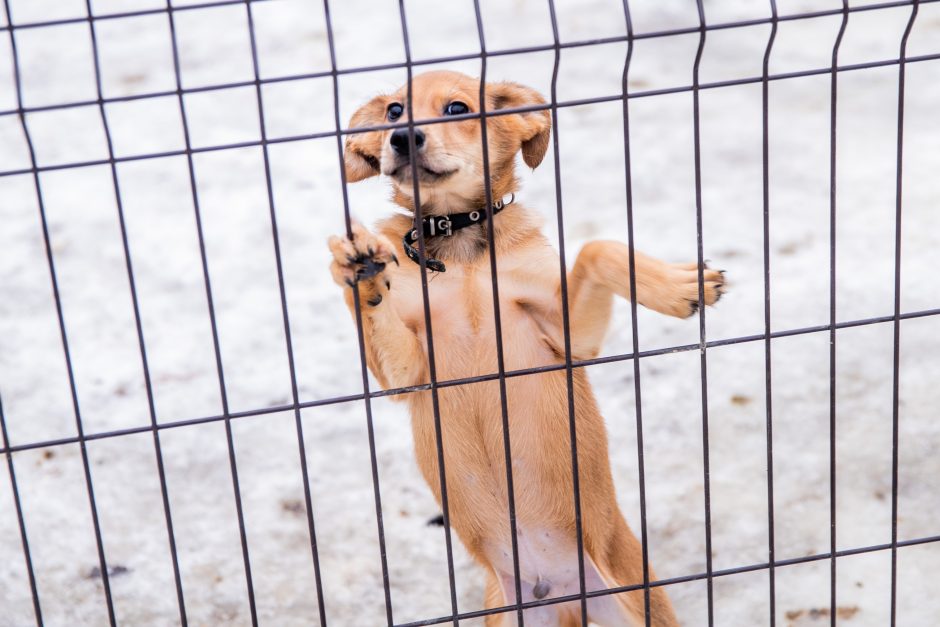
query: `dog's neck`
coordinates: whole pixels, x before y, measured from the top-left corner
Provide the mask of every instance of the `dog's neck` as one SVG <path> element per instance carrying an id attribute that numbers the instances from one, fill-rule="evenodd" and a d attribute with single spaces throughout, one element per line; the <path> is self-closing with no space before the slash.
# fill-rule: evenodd
<path id="1" fill-rule="evenodd" d="M 484 208 L 487 203 L 485 191 L 482 187 L 469 194 L 464 194 L 447 190 L 436 190 L 432 188 L 422 188 L 419 192 L 422 217 L 448 215 L 467 212 Z M 493 179 L 491 183 L 490 198 L 494 201 L 516 191 L 518 187 L 515 175 L 511 174 L 507 177 L 498 177 Z M 405 191 L 401 187 L 395 186 L 393 194 L 393 201 L 408 212 L 414 215 L 415 211 L 415 201 L 410 189 L 410 185 L 406 184 Z"/>
<path id="2" fill-rule="evenodd" d="M 425 244 L 428 256 L 442 261 L 448 265 L 473 263 L 481 258 L 488 248 L 487 223 L 483 223 L 456 231 L 450 236 L 426 237 Z M 497 251 L 511 247 L 513 243 L 539 228 L 538 220 L 517 202 L 507 206 L 493 217 L 494 241 Z M 480 189 L 474 197 L 464 198 L 437 196 L 431 195 L 432 201 L 427 203 L 421 195 L 421 217 L 450 215 L 484 209 L 486 205 L 485 190 Z M 387 222 L 401 236 L 414 227 L 414 207 L 412 198 L 396 188 L 393 200 L 412 215 L 399 215 Z M 491 190 L 491 199 L 495 202 L 514 192 L 516 188 L 515 176 L 507 180 L 494 181 Z M 446 198 L 449 202 L 441 202 Z"/>

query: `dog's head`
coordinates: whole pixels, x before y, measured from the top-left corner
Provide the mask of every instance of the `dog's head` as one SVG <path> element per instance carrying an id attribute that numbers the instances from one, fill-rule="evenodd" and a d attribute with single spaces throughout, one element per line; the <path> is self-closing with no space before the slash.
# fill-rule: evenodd
<path id="1" fill-rule="evenodd" d="M 390 177 L 399 193 L 412 197 L 413 175 L 411 165 L 411 146 L 415 148 L 414 160 L 422 198 L 442 194 L 470 200 L 482 199 L 484 187 L 483 151 L 480 118 L 446 122 L 446 117 L 480 112 L 480 80 L 456 72 L 436 71 L 412 77 L 412 110 L 415 121 L 440 118 L 442 122 L 415 126 L 412 143 L 407 127 L 350 134 L 346 142 L 345 167 L 347 181 L 354 182 L 382 173 Z M 542 161 L 548 145 L 551 123 L 549 111 L 543 110 L 487 117 L 486 124 L 491 182 L 495 193 L 504 193 L 496 183 L 512 184 L 515 154 L 521 150 L 524 162 L 533 169 Z M 406 85 L 391 94 L 377 96 L 354 113 L 350 122 L 350 128 L 375 126 L 408 120 Z M 545 100 L 533 89 L 512 82 L 496 82 L 485 85 L 486 112 L 543 104 Z"/>

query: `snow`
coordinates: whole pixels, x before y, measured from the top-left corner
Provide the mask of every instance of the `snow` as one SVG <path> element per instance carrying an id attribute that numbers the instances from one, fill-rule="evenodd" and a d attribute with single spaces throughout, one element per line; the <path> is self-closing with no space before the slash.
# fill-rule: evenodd
<path id="1" fill-rule="evenodd" d="M 147 428 L 150 419 L 110 169 L 103 165 L 43 172 L 40 177 L 84 432 Z M 117 166 L 158 422 L 167 423 L 219 415 L 223 410 L 206 302 L 186 158 L 172 157 L 122 162 Z M 290 404 L 291 389 L 261 149 L 249 147 L 195 154 L 194 161 L 229 410 L 239 412 Z M 336 141 L 330 138 L 271 144 L 270 158 L 299 398 L 314 401 L 362 393 L 356 332 L 327 268 L 326 236 L 344 230 Z M 771 314 L 774 331 L 824 325 L 829 321 L 829 75 L 770 84 Z M 838 85 L 837 320 L 890 316 L 893 311 L 898 67 L 841 72 Z M 0 390 L 11 445 L 76 437 L 76 425 L 31 175 L 0 176 Z M 733 289 L 706 317 L 710 341 L 763 333 L 761 86 L 749 84 L 701 92 L 702 196 L 705 256 L 727 271 Z M 327 620 L 332 625 L 378 625 L 386 622 L 364 403 L 356 400 L 301 410 Z M 283 626 L 319 623 L 294 412 L 281 411 L 231 420 L 259 622 Z M 188 618 L 193 625 L 247 624 L 250 620 L 224 424 L 216 421 L 163 429 L 160 436 Z M 695 350 L 641 359 L 647 514 L 651 560 L 660 579 L 705 572 L 705 551 L 700 360 Z M 712 556 L 715 570 L 762 563 L 768 558 L 764 343 L 755 341 L 707 350 Z M 778 561 L 829 551 L 829 333 L 816 332 L 775 339 L 772 344 L 775 543 Z M 86 444 L 117 619 L 122 624 L 174 624 L 179 618 L 152 435 L 148 431 Z M 837 333 L 837 545 L 841 549 L 891 542 L 893 324 L 844 328 Z M 79 446 L 63 443 L 12 454 L 45 624 L 104 624 L 107 617 Z M 442 530 L 424 523 L 439 512 L 416 468 L 405 409 L 382 398 L 372 401 L 391 595 L 395 623 L 445 616 L 451 609 Z M 660 258 L 685 262 L 696 258 L 692 97 L 689 92 L 630 100 L 637 247 Z M 908 64 L 905 114 L 901 310 L 909 313 L 939 306 L 940 62 Z M 915 539 L 939 534 L 940 320 L 922 316 L 901 322 L 898 539 Z M 626 238 L 621 104 L 613 102 L 559 109 L 562 195 L 569 261 L 590 238 Z M 27 108 L 96 97 L 87 23 L 16 31 Z M 106 98 L 175 89 L 166 15 L 96 22 Z M 176 13 L 184 87 L 252 79 L 245 6 L 236 5 Z M 316 3 L 273 0 L 253 4 L 261 73 L 268 78 L 330 69 L 322 7 Z M 632 362 L 618 361 L 588 368 L 610 430 L 611 458 L 621 506 L 635 530 L 640 529 Z M 405 58 L 395 3 L 332 2 L 338 64 L 343 68 L 401 62 Z M 118 156 L 182 150 L 183 132 L 175 96 L 105 105 Z M 96 106 L 28 114 L 27 119 L 41 166 L 107 158 Z M 263 85 L 267 132 L 273 139 L 333 130 L 332 82 L 316 78 Z M 259 140 L 257 104 L 252 86 L 185 95 L 194 146 Z M 837 589 L 841 620 L 848 625 L 885 625 L 890 613 L 890 552 L 881 551 L 839 558 Z M 472 2 L 407 2 L 412 54 L 416 59 L 476 53 L 479 49 Z M 897 624 L 928 626 L 939 617 L 940 544 L 898 549 Z M 1 477 L 0 499 L 0 625 L 35 622 L 9 479 Z M 557 95 L 561 101 L 619 94 L 625 43 L 568 48 L 562 52 Z M 828 623 L 829 560 L 776 568 L 777 623 L 798 626 Z M 769 25 L 708 32 L 701 67 L 702 83 L 759 76 Z M 636 42 L 630 89 L 649 90 L 690 85 L 697 33 Z M 841 16 L 781 22 L 770 63 L 772 74 L 828 67 Z M 487 50 L 552 43 L 548 4 L 535 0 L 482 3 Z M 895 58 L 910 7 L 851 13 L 839 58 L 844 65 Z M 770 611 L 766 570 L 714 578 L 714 622 L 721 625 L 764 624 Z M 623 35 L 621 2 L 557 2 L 562 42 Z M 487 77 L 525 82 L 549 94 L 554 52 L 489 57 Z M 640 350 L 697 343 L 698 325 L 640 310 Z M 696 26 L 693 2 L 634 2 L 636 32 Z M 371 95 L 403 83 L 403 69 L 340 76 L 341 120 Z M 524 176 L 520 200 L 544 213 L 551 238 L 556 232 L 552 158 Z M 352 213 L 368 223 L 391 211 L 386 181 L 370 180 L 348 188 Z M 454 561 L 460 612 L 482 608 L 482 573 L 455 540 Z M 939 53 L 940 4 L 923 3 L 910 38 L 909 56 Z M 85 2 L 13 1 L 13 23 L 82 16 Z M 707 623 L 704 580 L 668 587 L 683 625 Z M 0 116 L 0 166 L 5 171 L 30 167 L 17 117 Z M 710 23 L 765 17 L 764 3 L 726 0 L 704 6 Z M 619 302 L 605 355 L 631 353 L 629 306 Z M 0 44 L 0 110 L 16 108 L 8 33 Z M 840 2 L 779 1 L 780 14 L 840 8 Z M 160 7 L 161 3 L 97 0 L 97 14 Z M 447 67 L 479 75 L 479 60 L 446 63 Z"/>

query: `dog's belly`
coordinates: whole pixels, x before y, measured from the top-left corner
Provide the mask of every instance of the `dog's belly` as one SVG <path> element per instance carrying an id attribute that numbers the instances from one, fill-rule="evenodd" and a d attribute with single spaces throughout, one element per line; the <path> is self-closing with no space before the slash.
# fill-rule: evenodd
<path id="1" fill-rule="evenodd" d="M 546 596 L 540 593 L 550 590 L 553 596 L 576 592 L 579 584 L 579 571 L 576 544 L 571 534 L 555 528 L 541 526 L 537 524 L 519 523 L 516 528 L 520 578 L 522 582 L 524 600 Z M 483 542 L 483 549 L 490 563 L 502 578 L 512 579 L 515 572 L 510 538 L 490 537 Z M 508 595 L 514 589 L 514 584 L 505 590 Z M 567 592 L 562 591 L 570 589 L 573 583 L 574 588 Z"/>
<path id="2" fill-rule="evenodd" d="M 523 603 L 542 599 L 581 594 L 580 570 L 576 542 L 571 534 L 560 530 L 522 524 L 517 529 L 517 541 L 519 564 L 519 589 Z M 511 546 L 503 541 L 486 546 L 487 557 L 496 571 L 505 604 L 516 603 L 516 584 Z M 618 627 L 631 625 L 621 611 L 614 596 L 603 596 L 587 600 L 588 620 L 599 625 Z M 580 617 L 580 602 L 574 601 L 529 609 L 525 613 L 526 625 L 543 626 L 559 625 L 559 615 L 567 615 L 572 618 Z M 590 592 L 608 588 L 590 557 L 584 553 L 584 592 Z"/>

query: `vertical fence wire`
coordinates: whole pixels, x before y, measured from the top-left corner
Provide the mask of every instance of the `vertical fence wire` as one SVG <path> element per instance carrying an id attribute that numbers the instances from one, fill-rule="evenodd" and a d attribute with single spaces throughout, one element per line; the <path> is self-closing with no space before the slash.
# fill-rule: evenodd
<path id="1" fill-rule="evenodd" d="M 65 323 L 64 312 L 59 287 L 44 198 L 42 191 L 35 149 L 24 111 L 20 65 L 15 34 L 12 27 L 8 30 L 13 68 L 15 92 L 20 125 L 27 146 L 35 191 L 57 320 L 67 374 L 78 442 L 81 456 L 86 490 L 88 498 L 109 623 L 114 626 L 116 622 L 109 576 L 93 483 L 71 354 Z M 10 6 L 10 0 L 3 0 L 7 23 L 12 26 L 13 22 Z"/>
<path id="2" fill-rule="evenodd" d="M 638 483 L 640 514 L 640 533 L 645 627 L 651 627 L 652 616 L 651 611 L 649 553 L 649 544 L 647 522 L 646 491 L 641 382 L 641 372 L 639 360 L 638 306 L 636 294 L 637 284 L 635 264 L 634 210 L 633 195 L 632 158 L 630 144 L 629 81 L 634 48 L 634 33 L 632 17 L 628 0 L 623 0 L 625 24 L 627 33 L 627 48 L 622 75 L 622 107 L 624 154 L 625 193 L 626 203 L 629 274 L 629 304 L 631 315 L 631 333 L 633 356 L 632 363 L 633 373 L 637 447 Z"/>
<path id="3" fill-rule="evenodd" d="M 318 597 L 318 604 L 322 602 L 322 590 L 320 580 L 319 555 L 319 546 L 317 540 L 301 411 L 292 336 L 289 315 L 279 232 L 276 215 L 270 158 L 263 97 L 261 87 L 257 45 L 254 24 L 254 18 L 251 0 L 245 0 L 246 13 L 259 124 L 268 208 L 270 216 L 273 246 L 287 359 L 291 389 L 291 396 L 294 407 L 294 420 L 296 433 L 308 531 L 314 568 L 315 581 Z M 375 461 L 374 444 L 371 437 L 371 416 L 369 416 L 370 451 L 374 467 Z M 383 573 L 385 573 L 384 550 L 384 536 L 381 531 L 380 521 L 380 537 L 383 543 Z M 321 625 L 325 620 L 325 615 L 320 611 Z M 378 491 L 377 478 L 374 485 Z M 389 588 L 386 584 L 386 597 Z"/>
<path id="4" fill-rule="evenodd" d="M 323 4 L 330 58 L 333 94 L 333 104 L 336 142 L 343 203 L 343 215 L 347 238 L 353 238 L 351 213 L 348 195 L 348 183 L 345 170 L 345 163 L 341 130 L 339 84 L 335 44 L 329 0 L 324 0 Z M 356 326 L 364 404 L 371 437 L 372 412 L 370 386 L 367 370 L 367 363 L 360 293 L 357 287 L 352 287 L 354 315 Z M 392 624 L 390 591 L 386 571 L 383 572 L 386 600 L 386 620 Z M 321 627 L 325 627 L 326 621 L 322 588 L 318 574 L 317 581 L 321 622 Z M 377 507 L 380 507 L 378 488 L 376 488 Z M 384 548 L 380 545 L 383 561 L 385 558 Z M 373 465 L 373 473 L 378 470 Z M 377 479 L 375 473 L 372 478 Z"/>
<path id="5" fill-rule="evenodd" d="M 714 609 L 712 564 L 711 509 L 708 399 L 704 283 L 705 264 L 703 242 L 703 221 L 700 122 L 700 92 L 699 71 L 706 38 L 706 22 L 703 4 L 703 0 L 696 0 L 699 24 L 699 40 L 693 68 L 693 136 L 695 191 L 697 254 L 698 268 L 698 304 L 700 351 L 703 462 L 705 547 L 707 606 L 708 626 L 714 625 Z"/>
<path id="6" fill-rule="evenodd" d="M 486 81 L 487 77 L 487 56 L 484 29 L 479 0 L 474 0 L 474 10 L 480 48 L 481 71 L 479 96 L 484 187 L 484 197 L 486 216 L 486 230 L 490 260 L 494 322 L 501 415 L 506 473 L 508 509 L 516 605 L 517 623 L 519 627 L 524 627 L 524 619 L 522 607 L 521 579 L 519 558 L 515 492 L 513 477 L 511 442 L 505 371 L 504 348 L 502 334 L 502 323 L 499 296 L 493 205 L 492 183 L 490 179 L 489 151 L 487 129 Z"/>
<path id="7" fill-rule="evenodd" d="M 407 83 L 406 104 L 409 151 L 409 162 L 411 171 L 414 211 L 414 223 L 418 238 L 419 261 L 429 373 L 430 388 L 435 432 L 444 531 L 453 624 L 458 627 L 459 623 L 449 506 L 447 495 L 445 461 L 435 354 L 434 347 L 428 277 L 426 245 L 422 221 L 422 211 L 416 159 L 415 130 L 413 110 L 413 71 L 410 44 L 404 0 L 399 0 L 399 13 L 406 63 Z"/>
<path id="8" fill-rule="evenodd" d="M 837 298 L 836 288 L 837 276 L 837 119 L 838 55 L 848 23 L 848 0 L 842 0 L 842 18 L 831 56 L 830 137 L 830 178 L 829 182 L 830 200 L 830 209 L 829 326 L 829 430 L 830 554 L 830 625 L 835 627 L 837 604 L 837 467 L 837 336 L 836 332 Z"/>
<path id="9" fill-rule="evenodd" d="M 914 0 L 911 13 L 901 40 L 899 58 L 897 126 L 896 185 L 894 275 L 893 352 L 892 402 L 892 473 L 891 522 L 891 580 L 890 619 L 892 627 L 896 626 L 897 600 L 898 501 L 899 462 L 900 378 L 900 319 L 902 242 L 903 147 L 905 82 L 907 43 L 919 11 L 919 0 Z"/>
<path id="10" fill-rule="evenodd" d="M 568 293 L 562 194 L 557 86 L 560 62 L 560 40 L 554 0 L 548 0 L 554 45 L 554 58 L 550 94 L 550 100 L 553 130 L 552 137 L 555 184 L 556 214 L 558 232 L 560 288 L 564 343 L 564 355 L 569 426 L 570 449 L 574 506 L 576 540 L 578 559 L 578 586 L 580 597 L 580 611 L 582 624 L 587 625 L 587 599 L 586 592 L 583 527 L 577 440 L 576 414 L 571 347 Z"/>
<path id="11" fill-rule="evenodd" d="M 2 401 L 2 396 L 0 396 L 0 436 L 3 440 L 4 446 L 8 447 L 6 458 L 13 500 L 16 513 L 26 571 L 28 577 L 35 620 L 38 627 L 42 627 L 43 621 L 41 607 L 26 527 L 26 524 L 21 502 L 18 485 L 16 478 L 13 459 L 13 454 L 9 449 L 10 443 Z"/>
<path id="12" fill-rule="evenodd" d="M 122 242 L 123 251 L 134 318 L 153 440 L 163 508 L 180 620 L 183 627 L 188 624 L 177 549 L 161 444 L 157 423 L 156 409 L 137 291 L 128 237 L 123 201 L 121 193 L 111 131 L 104 106 L 99 47 L 91 0 L 85 2 L 90 36 L 99 116 L 101 121 L 110 162 L 110 171 Z"/>
<path id="13" fill-rule="evenodd" d="M 188 168 L 189 180 L 204 284 L 216 366 L 232 483 L 245 577 L 251 623 L 256 626 L 258 622 L 249 551 L 237 467 L 230 411 L 228 402 L 216 315 L 209 271 L 191 141 L 182 88 L 182 79 L 177 32 L 171 0 L 166 3 L 176 88 Z"/>
<path id="14" fill-rule="evenodd" d="M 769 179 L 770 161 L 769 132 L 769 63 L 778 28 L 778 17 L 776 0 L 769 0 L 772 18 L 771 27 L 763 59 L 762 102 L 762 173 L 763 231 L 762 235 L 764 292 L 764 333 L 765 381 L 767 496 L 769 625 L 773 627 L 776 623 L 775 537 L 773 430 L 772 387 L 771 314 L 770 233 L 770 183 Z"/>

